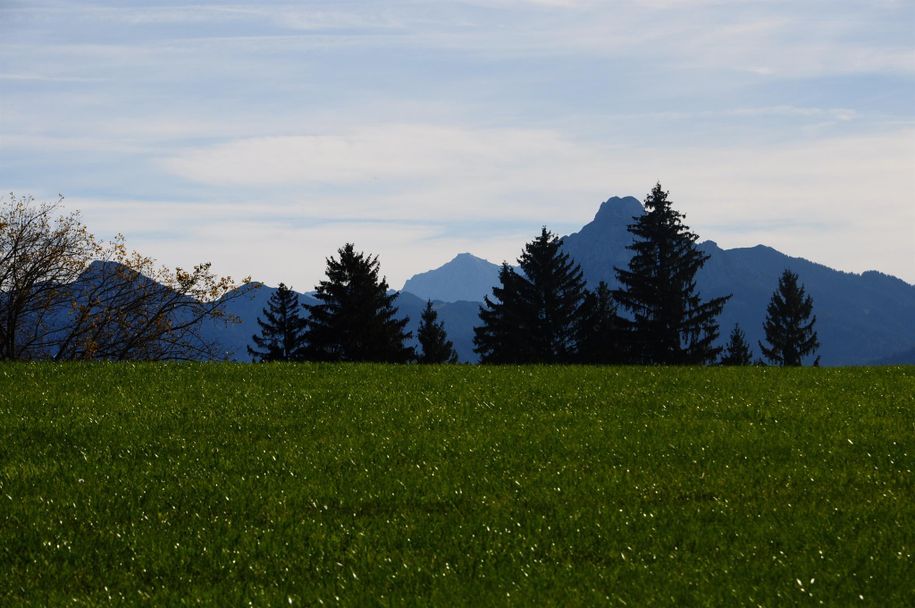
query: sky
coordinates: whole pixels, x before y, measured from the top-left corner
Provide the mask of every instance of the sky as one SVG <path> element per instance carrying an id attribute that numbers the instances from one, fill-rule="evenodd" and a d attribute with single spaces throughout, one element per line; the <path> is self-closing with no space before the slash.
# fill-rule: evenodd
<path id="1" fill-rule="evenodd" d="M 561 235 L 579 230 L 609 196 L 644 196 L 659 180 L 694 231 L 726 248 L 762 244 L 846 271 L 880 270 L 915 284 L 915 2 L 908 0 L 602 0 L 320 0 L 296 2 L 59 2 L 0 0 L 0 190 L 52 202 L 62 193 L 66 210 L 80 210 L 85 223 L 101 239 L 124 233 L 130 246 L 173 267 L 211 261 L 216 272 L 309 290 L 324 276 L 325 259 L 350 240 L 361 250 L 378 254 L 391 287 L 466 250 L 495 262 L 512 261 L 543 225 Z"/>

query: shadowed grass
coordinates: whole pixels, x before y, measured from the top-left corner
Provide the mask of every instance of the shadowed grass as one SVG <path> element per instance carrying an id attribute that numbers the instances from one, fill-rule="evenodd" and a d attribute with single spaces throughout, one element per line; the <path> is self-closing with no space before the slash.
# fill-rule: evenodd
<path id="1" fill-rule="evenodd" d="M 0 605 L 139 603 L 235 605 L 391 604 L 736 605 L 912 605 L 915 601 L 915 369 L 717 369 L 322 365 L 7 365 L 0 366 Z"/>

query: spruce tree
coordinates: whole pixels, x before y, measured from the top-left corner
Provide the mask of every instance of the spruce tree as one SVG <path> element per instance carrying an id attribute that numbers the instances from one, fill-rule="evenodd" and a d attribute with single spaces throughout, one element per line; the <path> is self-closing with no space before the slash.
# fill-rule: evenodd
<path id="1" fill-rule="evenodd" d="M 780 277 L 777 289 L 773 294 L 768 305 L 764 328 L 767 345 L 760 342 L 759 345 L 764 356 L 775 364 L 785 366 L 801 366 L 803 357 L 815 352 L 819 346 L 818 337 L 814 327 L 816 317 L 812 316 L 813 302 L 811 297 L 805 293 L 804 287 L 798 284 L 798 275 L 786 269 Z M 819 362 L 818 356 L 815 363 Z"/>
<path id="2" fill-rule="evenodd" d="M 259 335 L 253 335 L 251 338 L 257 348 L 246 347 L 253 360 L 262 362 L 277 361 L 294 361 L 303 359 L 305 321 L 300 314 L 300 308 L 297 294 L 282 282 L 271 296 L 257 321 L 261 331 Z"/>
<path id="3" fill-rule="evenodd" d="M 438 316 L 432 305 L 431 299 L 426 305 L 421 317 L 417 335 L 422 351 L 417 360 L 421 363 L 457 363 L 458 357 L 452 343 L 448 338 L 442 322 L 438 322 Z"/>
<path id="4" fill-rule="evenodd" d="M 481 326 L 475 328 L 474 347 L 484 363 L 551 363 L 572 361 L 577 357 L 580 318 L 583 312 L 585 288 L 581 270 L 561 248 L 561 240 L 544 227 L 540 235 L 526 244 L 518 261 L 522 274 L 517 273 L 505 263 L 500 271 L 500 286 L 493 288 L 493 300 L 487 295 L 480 310 Z"/>
<path id="5" fill-rule="evenodd" d="M 587 292 L 581 318 L 578 358 L 581 363 L 598 364 L 622 363 L 628 359 L 622 333 L 622 320 L 619 316 L 616 304 L 613 299 L 611 291 L 605 282 L 601 281 L 594 292 Z"/>
<path id="6" fill-rule="evenodd" d="M 752 364 L 752 354 L 748 345 L 745 334 L 738 324 L 735 324 L 721 358 L 720 365 L 733 366 L 747 366 Z"/>
<path id="7" fill-rule="evenodd" d="M 478 314 L 482 324 L 474 329 L 474 351 L 478 353 L 483 363 L 526 363 L 535 362 L 537 358 L 527 334 L 533 324 L 528 308 L 522 301 L 522 293 L 526 280 L 505 262 L 499 270 L 499 285 L 493 287 L 492 300 L 487 294 Z"/>
<path id="8" fill-rule="evenodd" d="M 714 361 L 722 349 L 713 345 L 719 336 L 717 318 L 729 296 L 702 301 L 697 291 L 695 276 L 709 258 L 694 245 L 699 238 L 682 221 L 683 215 L 673 208 L 667 194 L 658 183 L 645 200 L 646 212 L 627 228 L 635 237 L 629 248 L 633 253 L 627 270 L 615 268 L 620 288 L 614 291 L 614 297 L 632 316 L 626 323 L 633 354 L 633 362 L 648 364 L 702 364 Z"/>
<path id="9" fill-rule="evenodd" d="M 339 259 L 332 257 L 326 259 L 326 279 L 317 284 L 315 296 L 319 303 L 305 306 L 309 313 L 306 329 L 306 357 L 311 360 L 332 361 L 406 362 L 413 358 L 413 349 L 403 343 L 412 335 L 404 330 L 408 320 L 396 318 L 397 310 L 395 306 L 396 294 L 388 294 L 388 285 L 385 278 L 379 278 L 380 264 L 377 257 L 356 252 L 352 243 L 348 243 L 338 250 Z"/>

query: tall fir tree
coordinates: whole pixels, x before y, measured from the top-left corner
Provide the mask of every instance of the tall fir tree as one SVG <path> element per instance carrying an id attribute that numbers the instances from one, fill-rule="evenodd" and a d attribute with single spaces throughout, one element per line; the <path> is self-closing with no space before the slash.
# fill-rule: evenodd
<path id="1" fill-rule="evenodd" d="M 300 314 L 299 296 L 282 282 L 271 296 L 257 321 L 261 331 L 259 335 L 253 335 L 251 338 L 257 348 L 246 347 L 253 360 L 261 362 L 280 361 L 298 361 L 304 357 L 304 343 L 305 320 Z"/>
<path id="2" fill-rule="evenodd" d="M 627 270 L 615 268 L 620 288 L 614 291 L 614 298 L 633 316 L 627 321 L 634 362 L 648 364 L 670 364 L 679 365 L 712 363 L 722 349 L 714 345 L 718 337 L 717 318 L 730 296 L 703 301 L 697 292 L 695 275 L 710 257 L 696 247 L 697 236 L 681 221 L 685 217 L 675 209 L 659 182 L 645 199 L 646 212 L 627 228 L 635 237 L 629 248 L 633 253 Z"/>
<path id="3" fill-rule="evenodd" d="M 746 340 L 746 336 L 739 324 L 735 324 L 721 358 L 720 365 L 731 366 L 747 366 L 752 364 L 752 353 Z"/>
<path id="4" fill-rule="evenodd" d="M 620 317 L 611 291 L 605 282 L 601 281 L 595 291 L 587 292 L 581 318 L 578 357 L 580 363 L 603 364 L 624 363 L 628 358 L 623 332 L 623 322 Z"/>
<path id="5" fill-rule="evenodd" d="M 500 285 L 493 289 L 493 298 L 486 296 L 480 310 L 481 326 L 475 328 L 474 345 L 483 363 L 552 363 L 573 361 L 577 356 L 580 320 L 584 307 L 585 285 L 580 268 L 562 251 L 560 239 L 543 227 L 540 235 L 526 244 L 518 261 L 522 275 L 504 263 L 499 275 Z"/>
<path id="6" fill-rule="evenodd" d="M 379 278 L 380 264 L 377 257 L 356 252 L 352 243 L 348 243 L 338 250 L 339 259 L 332 257 L 326 259 L 326 279 L 317 284 L 315 296 L 319 303 L 305 306 L 309 313 L 306 329 L 306 356 L 309 360 L 338 361 L 407 362 L 414 357 L 413 349 L 404 345 L 411 334 L 405 330 L 408 319 L 396 319 L 397 310 L 395 306 L 396 294 L 388 294 L 388 285 L 385 278 Z"/>
<path id="7" fill-rule="evenodd" d="M 820 346 L 817 334 L 814 328 L 816 317 L 812 316 L 813 304 L 812 298 L 806 294 L 804 287 L 798 283 L 798 275 L 786 269 L 780 277 L 777 289 L 772 295 L 767 308 L 767 314 L 764 324 L 765 337 L 768 344 L 759 343 L 763 355 L 774 364 L 785 366 L 800 366 L 804 357 L 814 353 Z M 819 356 L 814 363 L 819 364 Z"/>
<path id="8" fill-rule="evenodd" d="M 430 364 L 439 363 L 457 363 L 458 357 L 452 342 L 448 339 L 443 323 L 438 321 L 438 316 L 430 299 L 426 304 L 422 314 L 417 332 L 417 336 L 422 352 L 417 358 L 418 362 Z"/>

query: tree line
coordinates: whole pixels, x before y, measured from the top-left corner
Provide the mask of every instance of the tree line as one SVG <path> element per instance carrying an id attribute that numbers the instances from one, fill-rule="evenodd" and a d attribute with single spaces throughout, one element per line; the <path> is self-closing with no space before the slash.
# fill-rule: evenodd
<path id="1" fill-rule="evenodd" d="M 257 321 L 261 332 L 251 337 L 255 347 L 248 347 L 248 353 L 256 361 L 323 361 L 327 362 L 362 361 L 401 363 L 416 361 L 423 363 L 457 363 L 457 354 L 429 300 L 423 311 L 417 337 L 421 349 L 419 353 L 405 343 L 413 336 L 405 328 L 409 319 L 397 319 L 396 294 L 390 293 L 386 279 L 380 276 L 379 257 L 357 252 L 352 243 L 347 243 L 333 256 L 326 260 L 326 279 L 317 284 L 314 296 L 318 303 L 300 305 L 297 294 L 282 282 L 272 295 Z"/>
<path id="2" fill-rule="evenodd" d="M 697 239 L 658 183 L 645 199 L 645 212 L 630 224 L 632 256 L 627 268 L 614 268 L 619 286 L 612 290 L 604 283 L 588 290 L 580 268 L 563 250 L 560 238 L 546 229 L 523 247 L 516 269 L 503 262 L 498 283 L 483 301 L 474 333 L 474 348 L 483 363 L 557 363 L 678 365 L 721 364 L 744 365 L 753 362 L 743 329 L 735 326 L 725 347 L 718 346 L 718 317 L 730 296 L 702 300 L 694 279 L 709 257 L 696 247 Z M 257 287 L 247 278 L 239 284 L 213 274 L 207 262 L 188 270 L 166 268 L 127 248 L 121 236 L 108 243 L 98 241 L 81 222 L 78 213 L 60 216 L 60 202 L 37 205 L 31 197 L 0 201 L 0 359 L 178 360 L 223 358 L 219 343 L 204 332 L 206 323 L 238 321 L 226 313 L 226 304 Z M 300 304 L 296 292 L 281 283 L 257 319 L 259 330 L 248 353 L 256 361 L 350 361 L 456 363 L 458 356 L 432 304 L 427 301 L 417 332 L 418 350 L 409 345 L 408 319 L 397 317 L 396 298 L 381 273 L 378 256 L 358 252 L 350 242 L 326 260 L 326 278 L 315 287 L 315 304 Z M 798 366 L 819 347 L 811 301 L 795 274 L 785 270 L 771 299 L 764 323 L 766 341 L 758 345 L 769 363 Z"/>
<path id="3" fill-rule="evenodd" d="M 492 294 L 485 297 L 479 312 L 480 324 L 474 330 L 474 347 L 482 363 L 552 364 L 557 363 L 671 365 L 751 365 L 753 357 L 742 328 L 735 326 L 725 347 L 717 346 L 719 331 L 717 318 L 731 296 L 702 299 L 696 288 L 695 276 L 709 258 L 695 246 L 698 238 L 683 222 L 683 215 L 674 209 L 666 191 L 658 183 L 645 199 L 645 212 L 628 227 L 634 238 L 628 268 L 614 268 L 620 286 L 612 291 L 603 281 L 593 291 L 588 289 L 579 266 L 563 251 L 560 238 L 546 229 L 522 248 L 517 270 L 504 262 Z M 297 295 L 283 284 L 272 296 L 258 321 L 261 333 L 252 337 L 255 347 L 248 352 L 257 361 L 360 361 L 444 363 L 457 361 L 457 356 L 430 301 L 426 303 L 418 330 L 419 352 L 405 345 L 412 335 L 404 329 L 409 320 L 396 318 L 395 295 L 389 294 L 385 278 L 379 278 L 379 257 L 357 252 L 350 242 L 327 260 L 326 278 L 315 289 L 316 304 L 299 305 Z M 766 343 L 759 343 L 764 357 L 773 364 L 795 366 L 819 347 L 811 302 L 796 274 L 785 270 L 771 299 L 764 324 Z"/>

